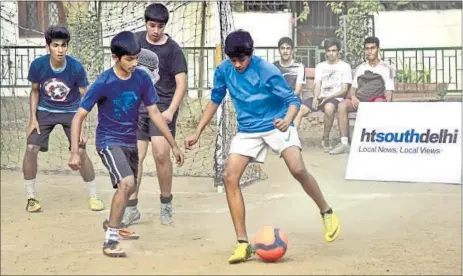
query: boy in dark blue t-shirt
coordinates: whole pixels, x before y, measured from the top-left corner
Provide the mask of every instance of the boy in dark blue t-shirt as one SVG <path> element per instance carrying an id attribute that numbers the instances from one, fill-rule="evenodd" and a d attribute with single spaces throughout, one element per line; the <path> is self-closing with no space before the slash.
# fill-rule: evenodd
<path id="1" fill-rule="evenodd" d="M 70 35 L 66 27 L 56 26 L 50 26 L 45 33 L 46 46 L 49 53 L 34 60 L 29 69 L 28 79 L 32 84 L 30 99 L 30 121 L 27 131 L 27 148 L 23 163 L 23 170 L 27 201 L 26 210 L 30 212 L 37 212 L 41 210 L 40 202 L 36 199 L 35 182 L 37 171 L 37 159 L 39 151 L 48 152 L 49 136 L 55 126 L 61 124 L 70 142 L 71 121 L 78 108 L 81 97 L 87 90 L 88 82 L 85 69 L 80 62 L 70 56 L 66 55 Z M 90 209 L 97 211 L 104 209 L 104 203 L 97 197 L 94 169 L 91 161 L 85 151 L 85 144 L 88 138 L 84 127 L 80 136 L 80 153 L 82 157 L 82 166 L 80 170 L 81 175 L 89 190 L 89 198 Z"/>
<path id="2" fill-rule="evenodd" d="M 115 36 L 111 42 L 111 51 L 116 62 L 113 68 L 107 70 L 100 75 L 81 101 L 80 106 L 72 122 L 71 135 L 71 154 L 68 165 L 74 170 L 80 169 L 80 157 L 77 153 L 78 149 L 78 141 L 82 123 L 96 103 L 98 107 L 98 124 L 96 132 L 96 147 L 102 161 L 109 172 L 113 187 L 117 190 L 113 197 L 109 218 L 104 224 L 106 231 L 103 253 L 111 257 L 126 257 L 125 251 L 118 246 L 119 236 L 131 239 L 138 239 L 137 235 L 121 225 L 122 216 L 130 195 L 135 189 L 138 164 L 137 133 L 140 103 L 144 102 L 151 120 L 166 138 L 172 149 L 179 166 L 183 164 L 184 156 L 180 151 L 169 129 L 156 105 L 159 99 L 150 76 L 143 70 L 136 68 L 141 48 L 133 33 L 124 31 Z"/>

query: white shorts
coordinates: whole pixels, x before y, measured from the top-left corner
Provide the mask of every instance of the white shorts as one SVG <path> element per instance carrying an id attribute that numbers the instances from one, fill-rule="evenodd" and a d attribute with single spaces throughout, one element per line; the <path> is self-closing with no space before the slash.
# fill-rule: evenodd
<path id="1" fill-rule="evenodd" d="M 239 133 L 232 139 L 229 154 L 237 154 L 250 157 L 252 158 L 251 162 L 264 163 L 267 155 L 268 147 L 281 156 L 281 153 L 286 149 L 292 146 L 298 146 L 301 150 L 301 143 L 298 135 L 297 130 L 294 126 L 290 126 L 286 132 L 282 132 L 276 129 L 267 132 L 255 133 Z"/>

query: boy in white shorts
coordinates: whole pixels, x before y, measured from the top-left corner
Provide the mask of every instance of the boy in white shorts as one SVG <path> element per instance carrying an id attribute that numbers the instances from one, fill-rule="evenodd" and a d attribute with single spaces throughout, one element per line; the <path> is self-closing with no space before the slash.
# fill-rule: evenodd
<path id="1" fill-rule="evenodd" d="M 240 179 L 249 162 L 264 162 L 268 148 L 278 152 L 285 161 L 291 173 L 301 184 L 306 192 L 319 207 L 325 230 L 325 240 L 329 242 L 334 241 L 339 235 L 340 230 L 338 219 L 324 198 L 315 179 L 307 170 L 301 154 L 301 145 L 298 135 L 297 130 L 292 123 L 300 107 L 300 100 L 289 86 L 277 68 L 262 58 L 253 55 L 253 41 L 249 33 L 242 30 L 238 30 L 229 34 L 225 41 L 225 52 L 229 59 L 225 60 L 217 67 L 214 77 L 214 87 L 212 91 L 211 100 L 208 104 L 198 125 L 195 134 L 185 139 L 185 148 L 190 149 L 198 140 L 203 130 L 213 117 L 225 96 L 227 88 L 236 110 L 238 123 L 238 133 L 233 139 L 226 165 L 224 176 L 225 190 L 230 211 L 235 228 L 237 241 L 234 252 L 229 259 L 229 263 L 237 263 L 245 261 L 253 255 L 253 249 L 249 243 L 245 223 L 245 208 L 240 186 Z"/>

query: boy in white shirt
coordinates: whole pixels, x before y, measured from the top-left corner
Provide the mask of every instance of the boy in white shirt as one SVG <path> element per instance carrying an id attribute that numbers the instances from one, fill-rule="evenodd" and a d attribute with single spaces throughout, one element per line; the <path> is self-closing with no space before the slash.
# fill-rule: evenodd
<path id="1" fill-rule="evenodd" d="M 333 154 L 338 154 L 347 153 L 351 150 L 348 141 L 348 113 L 356 111 L 360 102 L 392 102 L 392 92 L 394 89 L 394 80 L 395 74 L 393 68 L 379 58 L 379 48 L 380 42 L 378 38 L 374 37 L 367 37 L 364 42 L 364 50 L 367 61 L 357 67 L 350 91 L 350 96 L 338 105 L 338 122 L 341 135 L 341 143 L 328 153 Z"/>
<path id="2" fill-rule="evenodd" d="M 302 118 L 307 116 L 311 112 L 324 111 L 324 129 L 322 141 L 322 146 L 326 152 L 332 149 L 329 140 L 329 135 L 331 130 L 338 105 L 343 99 L 344 94 L 347 92 L 349 84 L 352 83 L 352 75 L 350 65 L 339 59 L 339 52 L 341 48 L 341 44 L 337 39 L 325 40 L 323 45 L 325 50 L 326 61 L 320 63 L 315 67 L 314 92 L 314 96 L 307 99 L 303 102 L 294 123 L 298 129 L 301 123 Z"/>

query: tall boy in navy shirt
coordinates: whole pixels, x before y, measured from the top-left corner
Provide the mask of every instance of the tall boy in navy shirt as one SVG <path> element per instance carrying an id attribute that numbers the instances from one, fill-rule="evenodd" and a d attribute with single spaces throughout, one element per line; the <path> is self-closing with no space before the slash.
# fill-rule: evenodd
<path id="1" fill-rule="evenodd" d="M 88 82 L 85 70 L 81 63 L 70 56 L 66 55 L 70 39 L 70 35 L 67 29 L 61 26 L 50 26 L 45 33 L 46 46 L 49 53 L 34 60 L 30 66 L 28 80 L 33 83 L 30 98 L 30 120 L 27 131 L 27 147 L 23 162 L 23 172 L 27 201 L 26 210 L 30 212 L 37 212 L 41 210 L 41 206 L 36 196 L 35 183 L 37 171 L 37 159 L 39 151 L 48 152 L 49 137 L 56 125 L 61 125 L 70 143 L 71 123 L 74 115 L 78 108 L 81 97 L 87 90 Z M 95 211 L 104 210 L 103 202 L 97 197 L 94 169 L 92 163 L 85 150 L 85 145 L 88 138 L 84 127 L 80 136 L 80 151 L 82 162 L 80 173 L 89 190 L 89 198 L 90 209 Z"/>
<path id="2" fill-rule="evenodd" d="M 139 115 L 139 108 L 142 101 L 146 107 L 151 120 L 166 138 L 172 148 L 179 167 L 183 164 L 184 156 L 180 151 L 169 129 L 156 105 L 159 99 L 149 75 L 144 71 L 136 67 L 141 48 L 133 33 L 124 31 L 115 36 L 111 42 L 111 51 L 116 62 L 113 68 L 109 69 L 102 73 L 91 87 L 82 100 L 79 108 L 72 122 L 71 137 L 71 155 L 69 159 L 69 165 L 74 171 L 80 167 L 80 157 L 77 153 L 79 134 L 82 122 L 96 103 L 98 107 L 98 124 L 96 132 L 96 147 L 102 161 L 109 172 L 113 188 L 117 189 L 113 197 L 108 223 L 105 227 L 106 231 L 103 253 L 111 257 L 126 257 L 126 252 L 118 246 L 119 234 L 129 234 L 128 238 L 138 238 L 135 234 L 126 229 L 122 232 L 119 231 L 123 213 L 130 195 L 135 189 L 138 164 L 137 137 L 137 130 Z"/>
<path id="3" fill-rule="evenodd" d="M 334 241 L 339 235 L 339 224 L 336 216 L 325 200 L 316 180 L 306 169 L 301 152 L 301 145 L 297 131 L 292 122 L 297 114 L 300 106 L 300 101 L 276 67 L 265 60 L 253 55 L 253 41 L 249 33 L 242 30 L 238 30 L 229 34 L 225 41 L 225 53 L 230 58 L 222 62 L 215 71 L 211 102 L 208 103 L 194 135 L 185 140 L 185 148 L 189 148 L 197 142 L 206 125 L 210 122 L 224 98 L 228 89 L 237 114 L 238 128 L 238 133 L 232 140 L 224 174 L 225 189 L 228 203 L 238 242 L 233 253 L 229 259 L 229 263 L 238 263 L 246 260 L 252 256 L 253 248 L 249 245 L 245 223 L 245 211 L 244 202 L 240 188 L 240 178 L 250 161 L 264 163 L 268 148 L 278 152 L 285 161 L 290 172 L 319 207 L 325 231 L 325 240 L 329 242 Z"/>

